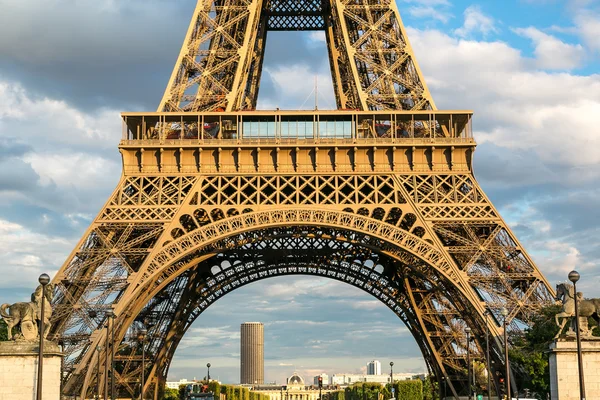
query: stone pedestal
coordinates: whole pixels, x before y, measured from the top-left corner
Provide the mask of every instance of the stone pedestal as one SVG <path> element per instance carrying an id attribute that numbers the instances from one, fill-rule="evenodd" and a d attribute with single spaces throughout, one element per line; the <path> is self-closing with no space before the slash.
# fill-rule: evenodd
<path id="1" fill-rule="evenodd" d="M 0 400 L 35 400 L 37 387 L 38 349 L 38 343 L 13 341 L 0 342 Z M 45 342 L 44 347 L 43 380 L 42 400 L 60 400 L 60 378 L 62 354 L 58 345 L 52 342 Z"/>
<path id="2" fill-rule="evenodd" d="M 550 357 L 549 362 L 550 378 L 551 400 L 580 400 L 577 349 L 577 344 L 575 339 L 566 338 L 568 339 L 558 339 L 551 343 L 550 348 Z M 600 340 L 582 340 L 582 347 L 584 378 L 586 393 L 586 399 L 600 399 Z"/>

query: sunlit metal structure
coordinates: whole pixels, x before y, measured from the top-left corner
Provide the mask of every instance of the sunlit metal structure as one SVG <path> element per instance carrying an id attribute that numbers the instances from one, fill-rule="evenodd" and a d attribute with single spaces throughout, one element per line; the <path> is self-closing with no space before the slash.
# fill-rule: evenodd
<path id="1" fill-rule="evenodd" d="M 211 0 L 199 1 L 171 79 L 156 113 L 123 113 L 123 136 L 119 148 L 123 158 L 123 173 L 118 186 L 54 279 L 56 290 L 51 336 L 65 346 L 63 393 L 68 396 L 88 398 L 106 369 L 93 367 L 95 360 L 105 361 L 107 326 L 106 310 L 114 310 L 116 383 L 119 396 L 138 396 L 142 364 L 145 368 L 145 393 L 157 399 L 165 383 L 170 362 L 183 335 L 200 314 L 222 296 L 249 283 L 275 276 L 312 275 L 342 281 L 368 292 L 387 306 L 405 323 L 422 351 L 428 370 L 456 396 L 468 391 L 465 327 L 472 328 L 471 356 L 483 359 L 487 321 L 491 337 L 490 352 L 494 373 L 503 369 L 501 309 L 506 306 L 511 329 L 523 330 L 542 305 L 552 301 L 552 289 L 476 182 L 472 168 L 474 146 L 470 111 L 439 111 L 435 107 L 416 62 L 394 2 L 382 0 L 281 1 Z M 255 111 L 267 30 L 325 30 L 338 111 Z M 146 341 L 135 340 L 140 329 L 147 329 Z"/>

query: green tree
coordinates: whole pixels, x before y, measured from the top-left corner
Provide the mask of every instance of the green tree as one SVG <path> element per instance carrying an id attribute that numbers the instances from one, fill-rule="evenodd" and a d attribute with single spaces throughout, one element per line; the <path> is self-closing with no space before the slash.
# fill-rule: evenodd
<path id="1" fill-rule="evenodd" d="M 181 400 L 185 400 L 186 388 L 187 385 L 183 384 L 179 385 L 179 391 L 178 389 L 179 399 Z"/>
<path id="2" fill-rule="evenodd" d="M 439 400 L 439 387 L 438 383 L 432 375 L 427 375 L 423 381 L 423 400 Z"/>
<path id="3" fill-rule="evenodd" d="M 423 382 L 420 380 L 404 380 L 402 381 L 397 381 L 393 384 L 396 390 L 396 398 L 404 400 L 423 400 Z"/>
<path id="4" fill-rule="evenodd" d="M 549 357 L 547 353 L 548 347 L 558 330 L 554 322 L 554 315 L 561 310 L 559 306 L 550 306 L 545 308 L 533 319 L 531 328 L 527 329 L 523 334 L 512 334 L 510 338 L 512 347 L 509 353 L 512 369 L 515 376 L 517 386 L 520 390 L 529 389 L 535 393 L 541 398 L 545 398 L 546 393 L 549 391 Z"/>
<path id="5" fill-rule="evenodd" d="M 211 380 L 208 385 L 208 390 L 213 393 L 214 393 L 215 399 L 215 400 L 219 400 L 219 393 L 220 395 L 222 389 L 221 386 L 218 381 L 213 381 Z"/>
<path id="6" fill-rule="evenodd" d="M 512 369 L 515 376 L 517 387 L 521 390 L 528 389 L 534 393 L 537 398 L 544 399 L 549 391 L 549 357 L 548 348 L 558 331 L 558 328 L 555 323 L 555 315 L 562 310 L 560 306 L 554 305 L 543 308 L 538 315 L 534 317 L 531 328 L 527 329 L 523 334 L 512 334 L 510 340 L 512 347 L 509 353 Z M 600 333 L 594 320 L 590 318 L 589 325 L 595 336 L 600 336 Z"/>
<path id="7" fill-rule="evenodd" d="M 0 319 L 0 341 L 6 341 L 8 340 L 7 331 L 7 326 L 4 320 Z"/>
<path id="8" fill-rule="evenodd" d="M 164 394 L 163 395 L 162 400 L 178 400 L 179 398 L 179 390 L 175 389 L 165 388 Z"/>

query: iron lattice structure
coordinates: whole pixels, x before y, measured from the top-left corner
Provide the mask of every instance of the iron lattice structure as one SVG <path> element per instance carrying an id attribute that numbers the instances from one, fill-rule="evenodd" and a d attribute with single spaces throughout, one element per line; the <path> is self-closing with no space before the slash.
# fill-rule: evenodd
<path id="1" fill-rule="evenodd" d="M 138 396 L 141 371 L 141 346 L 145 346 L 146 392 L 157 400 L 165 384 L 170 362 L 183 335 L 198 316 L 220 297 L 246 284 L 275 276 L 306 274 L 343 281 L 370 293 L 397 314 L 414 336 L 430 372 L 456 396 L 467 392 L 466 347 L 483 360 L 486 326 L 491 330 L 493 374 L 503 370 L 501 308 L 508 308 L 511 330 L 524 330 L 540 307 L 552 301 L 552 290 L 474 179 L 471 158 L 476 145 L 471 134 L 471 111 L 436 111 L 415 60 L 394 2 L 372 0 L 319 2 L 223 0 L 199 2 L 173 74 L 157 113 L 123 113 L 123 138 L 119 146 L 123 159 L 123 174 L 116 189 L 54 279 L 56 290 L 51 337 L 62 342 L 65 352 L 63 394 L 86 399 L 94 394 L 98 378 L 96 364 L 100 359 L 99 380 L 106 380 L 107 343 L 107 310 L 114 309 L 115 380 L 119 396 Z M 325 29 L 339 111 L 249 111 L 255 106 L 267 30 Z M 148 329 L 148 340 L 140 344 L 135 337 L 142 326 Z M 471 326 L 474 341 L 467 345 L 464 330 Z"/>
<path id="2" fill-rule="evenodd" d="M 215 111 L 255 110 L 268 31 L 297 30 L 325 30 L 336 100 L 338 109 L 373 110 L 421 110 L 435 107 L 418 66 L 394 1 L 384 0 L 223 0 L 198 2 L 182 48 L 158 111 Z"/>

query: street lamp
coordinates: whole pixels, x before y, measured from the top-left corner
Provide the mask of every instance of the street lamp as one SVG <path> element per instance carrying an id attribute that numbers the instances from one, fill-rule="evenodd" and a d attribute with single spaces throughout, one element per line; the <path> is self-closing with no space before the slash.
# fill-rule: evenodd
<path id="1" fill-rule="evenodd" d="M 470 351 L 470 340 L 471 328 L 467 327 L 465 328 L 466 338 L 467 359 L 468 373 L 468 400 L 472 400 L 471 376 L 471 372 Z"/>
<path id="2" fill-rule="evenodd" d="M 115 351 L 114 334 L 114 322 L 115 314 L 111 307 L 111 309 L 107 310 L 106 315 L 108 319 L 107 334 L 107 347 L 106 345 L 107 353 L 107 364 L 105 368 L 107 372 L 108 366 L 108 358 L 109 340 L 108 338 L 109 330 L 111 335 L 110 344 L 111 353 L 110 354 L 110 370 L 111 392 L 111 399 L 115 400 L 115 393 L 114 370 L 114 355 Z M 108 388 L 108 375 L 107 377 L 105 388 L 105 399 L 107 398 Z"/>
<path id="3" fill-rule="evenodd" d="M 507 317 L 508 315 L 508 311 L 504 306 L 501 311 L 501 315 L 503 316 L 503 324 L 504 330 L 503 334 L 504 340 L 505 365 L 505 375 L 506 390 L 507 398 L 511 400 L 510 370 L 508 348 L 508 337 L 507 333 L 508 329 L 508 321 Z"/>
<path id="4" fill-rule="evenodd" d="M 138 339 L 140 340 L 142 349 L 141 375 L 141 389 L 140 398 L 143 399 L 144 397 L 145 375 L 145 343 L 147 332 L 146 328 L 141 328 L 138 334 Z"/>
<path id="5" fill-rule="evenodd" d="M 96 349 L 98 353 L 98 362 L 96 374 L 97 383 L 96 388 L 96 393 L 95 398 L 98 400 L 100 395 L 99 388 L 100 388 L 99 383 L 99 367 L 100 369 L 99 362 L 99 356 L 100 346 L 96 346 Z M 89 310 L 88 313 L 89 318 L 93 320 L 97 317 L 97 312 L 94 310 Z"/>
<path id="6" fill-rule="evenodd" d="M 571 271 L 568 276 L 569 280 L 573 283 L 574 288 L 575 306 L 575 319 L 576 335 L 577 345 L 578 367 L 579 376 L 580 396 L 580 400 L 586 400 L 585 391 L 584 378 L 583 363 L 581 346 L 581 342 L 579 322 L 579 313 L 578 304 L 579 300 L 576 287 L 576 283 L 580 278 L 580 274 L 576 271 Z"/>
<path id="7" fill-rule="evenodd" d="M 104 381 L 103 400 L 107 400 L 108 396 L 108 375 L 109 353 L 110 344 L 109 339 L 109 322 L 108 321 L 106 327 L 105 348 L 105 354 L 104 377 Z M 111 309 L 110 311 L 106 313 L 107 317 L 108 317 L 109 312 L 113 313 Z"/>
<path id="8" fill-rule="evenodd" d="M 488 400 L 491 400 L 491 362 L 490 357 L 489 336 L 490 332 L 489 327 L 489 317 L 491 313 L 489 309 L 485 309 L 487 310 L 484 312 L 486 328 L 486 352 L 487 374 L 487 382 Z"/>
<path id="9" fill-rule="evenodd" d="M 211 364 L 209 363 L 206 364 L 207 368 L 207 383 L 210 383 L 210 370 Z"/>
<path id="10" fill-rule="evenodd" d="M 100 354 L 102 350 L 102 346 L 98 345 L 96 346 L 97 356 L 97 362 L 96 377 L 97 381 L 96 390 L 96 399 L 100 399 Z"/>
<path id="11" fill-rule="evenodd" d="M 445 400 L 447 396 L 447 385 L 446 376 L 442 376 L 443 390 L 443 400 Z"/>
<path id="12" fill-rule="evenodd" d="M 45 325 L 44 327 L 45 313 L 46 287 L 50 281 L 50 276 L 44 273 L 39 276 L 38 280 L 42 287 L 41 309 L 40 324 L 38 358 L 37 385 L 37 389 L 36 396 L 37 400 L 42 400 L 42 390 L 43 368 L 44 337 Z"/>
<path id="13" fill-rule="evenodd" d="M 392 361 L 389 363 L 390 367 L 390 386 L 393 398 L 395 396 L 394 391 L 395 391 L 393 383 L 393 368 L 394 362 Z"/>

